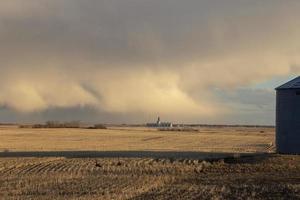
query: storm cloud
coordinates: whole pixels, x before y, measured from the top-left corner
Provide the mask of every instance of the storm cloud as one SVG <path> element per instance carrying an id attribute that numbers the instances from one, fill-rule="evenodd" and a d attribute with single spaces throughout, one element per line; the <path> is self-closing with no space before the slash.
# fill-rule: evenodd
<path id="1" fill-rule="evenodd" d="M 232 0 L 223 1 L 217 0 L 96 0 L 84 1 L 80 0 L 13 0 L 0 2 L 0 104 L 4 110 L 30 116 L 36 113 L 51 112 L 51 110 L 85 108 L 89 110 L 95 110 L 101 115 L 108 115 L 114 122 L 114 117 L 119 115 L 142 119 L 147 115 L 151 116 L 159 114 L 174 120 L 197 121 L 204 119 L 222 121 L 222 117 L 234 121 L 248 104 L 244 100 L 249 94 L 258 99 L 264 98 L 261 91 L 240 92 L 240 88 L 250 88 L 254 85 L 278 76 L 285 76 L 298 73 L 300 61 L 300 20 L 300 2 L 291 0 L 286 1 L 274 0 L 254 0 L 250 1 Z M 254 123 L 258 116 L 257 112 L 249 112 L 247 119 Z M 260 105 L 265 106 L 262 101 L 256 100 L 254 108 L 261 109 Z M 266 111 L 270 117 L 273 113 L 268 111 L 274 103 L 271 99 Z"/>

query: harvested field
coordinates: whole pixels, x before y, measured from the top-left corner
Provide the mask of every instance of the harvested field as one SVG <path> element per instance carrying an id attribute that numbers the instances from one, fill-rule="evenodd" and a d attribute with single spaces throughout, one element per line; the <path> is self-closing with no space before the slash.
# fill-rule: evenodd
<path id="1" fill-rule="evenodd" d="M 200 128 L 198 132 L 191 132 L 159 131 L 155 129 L 143 128 L 129 128 L 109 127 L 109 129 L 29 129 L 22 129 L 11 126 L 0 127 L 0 152 L 7 151 L 13 152 L 20 151 L 111 151 L 149 151 L 202 152 L 250 153 L 259 152 L 268 152 L 272 151 L 272 144 L 274 144 L 274 128 L 243 128 L 239 127 L 235 128 Z"/>
<path id="2" fill-rule="evenodd" d="M 0 199 L 84 199 L 88 200 L 97 199 L 300 199 L 300 156 L 286 156 L 274 154 L 274 128 L 202 128 L 197 132 L 161 132 L 154 129 L 140 128 L 109 127 L 109 129 L 98 130 L 90 129 L 20 129 L 16 127 L 8 126 L 0 128 L 0 170 Z"/>
<path id="3" fill-rule="evenodd" d="M 207 161 L 183 159 L 119 158 L 76 159 L 58 158 L 2 158 L 0 162 L 0 196 L 4 199 L 106 199 L 248 199 L 300 199 L 300 156 L 280 156 L 272 154 L 252 157 Z"/>

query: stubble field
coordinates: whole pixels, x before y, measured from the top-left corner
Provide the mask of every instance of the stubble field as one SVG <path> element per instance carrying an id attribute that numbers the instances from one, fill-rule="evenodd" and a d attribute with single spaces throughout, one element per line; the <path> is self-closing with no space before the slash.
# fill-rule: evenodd
<path id="1" fill-rule="evenodd" d="M 154 128 L 131 128 L 111 127 L 108 129 L 100 129 L 96 130 L 86 129 L 21 129 L 17 127 L 9 126 L 0 127 L 0 151 L 9 151 L 13 152 L 20 151 L 162 151 L 209 152 L 236 152 L 240 153 L 267 152 L 274 142 L 274 128 L 246 128 L 241 127 L 233 128 L 229 127 L 225 128 L 199 128 L 199 131 L 159 131 Z"/>
<path id="2" fill-rule="evenodd" d="M 197 132 L 161 132 L 154 129 L 140 128 L 126 128 L 112 127 L 106 130 L 68 129 L 20 129 L 16 127 L 0 127 L 0 193 L 1 199 L 248 199 L 300 199 L 300 158 L 296 156 L 286 156 L 274 154 L 274 130 L 270 128 L 202 128 Z"/>

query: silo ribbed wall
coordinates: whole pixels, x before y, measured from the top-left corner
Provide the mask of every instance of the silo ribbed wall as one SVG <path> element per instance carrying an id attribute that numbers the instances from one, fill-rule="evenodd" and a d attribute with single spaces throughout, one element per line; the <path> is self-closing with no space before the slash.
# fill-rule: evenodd
<path id="1" fill-rule="evenodd" d="M 276 105 L 276 144 L 278 153 L 291 154 L 300 154 L 300 90 L 290 89 L 292 90 L 277 90 Z"/>

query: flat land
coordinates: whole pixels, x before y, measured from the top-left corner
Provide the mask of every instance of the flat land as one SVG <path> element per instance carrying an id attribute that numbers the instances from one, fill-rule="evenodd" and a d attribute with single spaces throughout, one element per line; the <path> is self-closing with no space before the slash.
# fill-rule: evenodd
<path id="1" fill-rule="evenodd" d="M 272 128 L 200 128 L 198 132 L 159 131 L 155 129 L 143 128 L 125 128 L 111 127 L 108 129 L 100 129 L 96 130 L 84 129 L 21 129 L 17 127 L 8 126 L 0 127 L 0 151 L 20 152 L 21 151 L 112 151 L 159 151 L 168 152 L 172 151 L 185 152 L 215 152 L 238 153 L 268 152 L 274 141 L 274 129 Z"/>
<path id="2" fill-rule="evenodd" d="M 274 154 L 274 130 L 270 128 L 200 128 L 198 132 L 167 132 L 144 128 L 124 128 L 112 127 L 106 130 L 70 129 L 21 129 L 9 126 L 0 128 L 0 199 L 84 199 L 88 200 L 97 199 L 300 199 L 300 156 Z"/>

